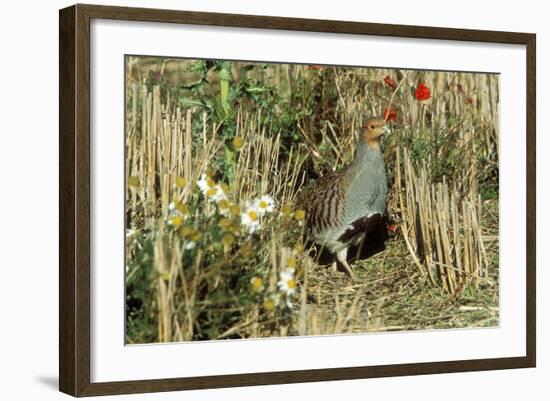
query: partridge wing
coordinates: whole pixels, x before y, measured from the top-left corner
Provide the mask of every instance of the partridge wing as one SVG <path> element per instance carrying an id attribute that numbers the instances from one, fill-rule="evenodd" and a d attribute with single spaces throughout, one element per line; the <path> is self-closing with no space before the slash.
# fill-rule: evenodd
<path id="1" fill-rule="evenodd" d="M 328 229 L 335 228 L 342 224 L 344 212 L 345 195 L 347 188 L 347 182 L 346 177 L 343 171 L 333 172 L 318 179 L 312 186 L 308 188 L 304 197 L 304 207 L 306 211 L 306 224 L 308 229 L 313 236 L 317 235 Z"/>

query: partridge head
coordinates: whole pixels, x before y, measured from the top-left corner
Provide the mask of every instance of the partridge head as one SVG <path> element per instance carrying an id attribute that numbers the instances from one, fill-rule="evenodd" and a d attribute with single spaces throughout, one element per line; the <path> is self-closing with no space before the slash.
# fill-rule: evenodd
<path id="1" fill-rule="evenodd" d="M 380 139 L 387 131 L 386 123 L 384 119 L 380 118 L 370 118 L 365 123 L 362 128 L 362 140 L 373 149 L 380 149 Z"/>

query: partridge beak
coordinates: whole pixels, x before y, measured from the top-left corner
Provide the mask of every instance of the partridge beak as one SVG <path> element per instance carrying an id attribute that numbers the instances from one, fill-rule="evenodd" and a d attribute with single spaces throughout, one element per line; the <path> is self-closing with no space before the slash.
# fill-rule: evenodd
<path id="1" fill-rule="evenodd" d="M 386 135 L 391 133 L 390 129 L 388 125 L 385 125 L 383 129 L 383 134 Z"/>

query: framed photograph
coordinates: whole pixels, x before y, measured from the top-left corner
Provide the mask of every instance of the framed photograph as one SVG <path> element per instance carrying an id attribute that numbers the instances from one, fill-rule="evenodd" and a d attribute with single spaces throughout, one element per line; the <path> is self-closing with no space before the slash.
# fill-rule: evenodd
<path id="1" fill-rule="evenodd" d="M 60 12 L 60 390 L 74 396 L 87 396 L 533 367 L 536 361 L 535 268 L 535 34 L 85 5 L 75 5 Z"/>

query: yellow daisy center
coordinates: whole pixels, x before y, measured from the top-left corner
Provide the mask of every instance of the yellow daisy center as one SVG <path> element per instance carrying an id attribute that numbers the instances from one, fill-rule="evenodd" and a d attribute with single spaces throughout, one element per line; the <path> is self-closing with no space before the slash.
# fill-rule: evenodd
<path id="1" fill-rule="evenodd" d="M 298 253 L 302 253 L 304 251 L 304 247 L 303 244 L 299 243 L 297 243 L 294 248 L 294 250 Z"/>
<path id="2" fill-rule="evenodd" d="M 226 218 L 221 218 L 223 219 L 220 219 L 219 223 L 218 223 L 221 228 L 228 228 L 231 224 L 230 220 Z"/>
<path id="3" fill-rule="evenodd" d="M 183 223 L 183 219 L 181 217 L 177 216 L 171 220 L 171 224 L 176 227 L 178 227 Z"/>
<path id="4" fill-rule="evenodd" d="M 257 292 L 258 291 L 262 288 L 263 284 L 263 280 L 261 278 L 257 277 L 254 277 L 252 281 L 252 289 Z"/>
<path id="5" fill-rule="evenodd" d="M 239 225 L 234 222 L 226 229 L 231 232 L 235 234 L 239 234 Z"/>
<path id="6" fill-rule="evenodd" d="M 179 232 L 180 236 L 185 237 L 191 236 L 194 232 L 195 231 L 193 227 L 188 226 L 184 226 L 179 229 Z"/>
<path id="7" fill-rule="evenodd" d="M 228 185 L 229 184 L 223 183 L 221 183 L 220 186 L 222 190 L 226 193 L 228 193 L 230 189 Z"/>
<path id="8" fill-rule="evenodd" d="M 292 214 L 292 207 L 289 205 L 284 205 L 281 210 L 281 211 L 284 216 L 288 216 Z"/>
<path id="9" fill-rule="evenodd" d="M 301 209 L 296 211 L 294 216 L 296 220 L 300 221 L 305 219 L 305 211 Z"/>
<path id="10" fill-rule="evenodd" d="M 231 234 L 227 233 L 222 237 L 222 241 L 224 245 L 228 247 L 232 245 L 234 243 L 235 239 L 235 237 Z"/>
<path id="11" fill-rule="evenodd" d="M 271 311 L 275 309 L 275 302 L 270 298 L 269 298 L 264 301 L 264 308 L 269 311 Z"/>
<path id="12" fill-rule="evenodd" d="M 189 209 L 188 205 L 183 203 L 178 203 L 176 206 L 177 210 L 184 214 L 188 213 Z"/>
<path id="13" fill-rule="evenodd" d="M 296 281 L 294 279 L 290 279 L 287 281 L 287 285 L 289 289 L 293 289 L 296 288 Z"/>
<path id="14" fill-rule="evenodd" d="M 258 204 L 259 207 L 263 209 L 266 209 L 268 207 L 268 203 L 264 200 L 260 200 L 260 202 Z"/>
<path id="15" fill-rule="evenodd" d="M 249 211 L 248 213 L 248 217 L 253 221 L 257 220 L 258 216 L 256 212 L 254 211 Z"/>
<path id="16" fill-rule="evenodd" d="M 184 188 L 187 182 L 185 178 L 180 176 L 181 177 L 177 177 L 176 182 L 175 181 L 177 187 L 180 189 Z"/>
<path id="17" fill-rule="evenodd" d="M 235 137 L 232 142 L 233 145 L 235 149 L 239 150 L 244 145 L 244 141 L 242 137 Z"/>

